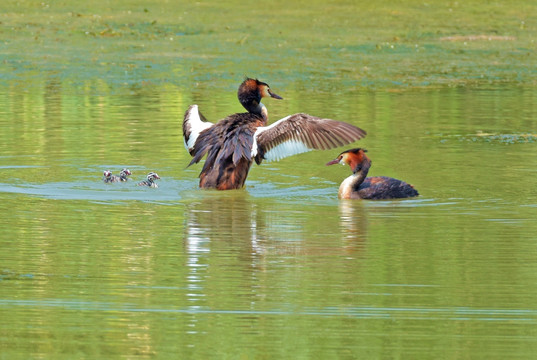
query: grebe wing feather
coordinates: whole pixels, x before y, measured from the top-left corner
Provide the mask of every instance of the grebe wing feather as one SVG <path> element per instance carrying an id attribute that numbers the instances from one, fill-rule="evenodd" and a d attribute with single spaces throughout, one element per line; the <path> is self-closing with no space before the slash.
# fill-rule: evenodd
<path id="1" fill-rule="evenodd" d="M 183 123 L 183 138 L 185 147 L 193 157 L 194 155 L 194 146 L 201 132 L 213 126 L 214 124 L 207 121 L 205 117 L 199 112 L 198 105 L 191 105 L 185 113 Z"/>
<path id="2" fill-rule="evenodd" d="M 268 126 L 258 127 L 254 135 L 254 143 L 252 149 L 252 157 L 255 157 L 256 163 L 260 164 L 263 159 L 270 161 L 276 161 L 286 157 L 313 150 L 326 150 L 349 144 L 362 138 L 366 135 L 365 131 L 353 125 L 343 122 L 314 116 L 302 113 L 298 113 L 281 119 Z"/>

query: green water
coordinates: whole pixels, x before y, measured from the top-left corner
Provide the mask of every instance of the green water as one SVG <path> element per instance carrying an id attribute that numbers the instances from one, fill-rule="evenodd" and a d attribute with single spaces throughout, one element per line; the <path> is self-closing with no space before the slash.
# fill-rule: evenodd
<path id="1" fill-rule="evenodd" d="M 537 164 L 536 17 L 536 6 L 526 2 L 501 3 L 381 2 L 357 5 L 353 2 L 236 4 L 101 1 L 84 4 L 6 1 L 0 6 L 0 202 L 3 215 L 0 219 L 0 359 L 182 358 L 187 359 L 432 359 L 531 359 L 537 350 L 536 173 Z M 345 149 L 308 153 L 253 167 L 243 190 L 223 192 L 198 190 L 199 164 L 186 169 L 190 159 L 182 144 L 181 123 L 184 111 L 195 102 L 210 121 L 241 110 L 235 91 L 245 75 L 258 76 L 285 100 L 265 102 L 272 121 L 299 111 L 346 121 L 366 129 L 368 137 L 353 145 L 367 148 L 373 164 L 370 174 L 392 176 L 414 184 L 422 196 L 400 201 L 338 201 L 337 186 L 349 173 L 349 168 L 323 165 Z M 105 168 L 117 173 L 126 166 L 134 173 L 128 183 L 104 184 L 100 179 Z M 158 190 L 134 186 L 151 170 L 161 175 Z"/>

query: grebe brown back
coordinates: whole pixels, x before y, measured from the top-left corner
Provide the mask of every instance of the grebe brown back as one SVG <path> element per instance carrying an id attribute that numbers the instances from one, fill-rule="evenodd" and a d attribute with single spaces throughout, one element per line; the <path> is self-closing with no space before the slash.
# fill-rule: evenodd
<path id="1" fill-rule="evenodd" d="M 353 174 L 345 179 L 341 184 L 338 193 L 339 199 L 389 199 L 414 197 L 419 195 L 418 191 L 411 185 L 400 180 L 389 177 L 382 176 L 374 177 L 366 177 L 371 165 L 371 161 L 365 153 L 367 150 L 359 148 L 355 148 L 343 152 L 335 159 L 325 165 L 341 164 L 350 166 Z"/>
<path id="2" fill-rule="evenodd" d="M 195 105 L 190 106 L 184 115 L 183 127 L 184 145 L 193 158 L 188 166 L 198 162 L 207 154 L 206 160 L 200 174 L 200 187 L 222 190 L 237 189 L 243 187 L 253 161 L 259 164 L 264 160 L 270 161 L 316 149 L 325 150 L 349 144 L 364 137 L 367 133 L 359 128 L 347 123 L 300 113 L 288 116 L 267 126 L 268 114 L 266 107 L 260 102 L 263 97 L 282 98 L 271 91 L 269 85 L 256 79 L 247 78 L 240 86 L 238 92 L 239 101 L 248 112 L 230 115 L 215 124 L 208 122 Z"/>

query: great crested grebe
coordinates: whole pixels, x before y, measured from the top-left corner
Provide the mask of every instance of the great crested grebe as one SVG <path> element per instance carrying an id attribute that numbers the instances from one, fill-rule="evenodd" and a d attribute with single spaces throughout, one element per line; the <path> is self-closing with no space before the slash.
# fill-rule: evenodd
<path id="1" fill-rule="evenodd" d="M 238 88 L 238 100 L 248 112 L 230 115 L 215 124 L 208 122 L 198 109 L 198 105 L 191 105 L 185 113 L 183 124 L 183 133 L 185 147 L 193 158 L 188 166 L 199 162 L 207 153 L 207 158 L 199 176 L 201 188 L 214 188 L 220 190 L 238 189 L 243 187 L 253 160 L 259 165 L 264 160 L 271 161 L 316 149 L 325 150 L 349 144 L 364 137 L 367 133 L 359 128 L 344 122 L 299 113 L 285 117 L 267 126 L 268 114 L 266 107 L 260 102 L 262 97 L 282 98 L 271 91 L 269 85 L 256 79 L 246 78 Z"/>
<path id="2" fill-rule="evenodd" d="M 371 161 L 365 153 L 367 150 L 359 148 L 355 148 L 343 152 L 335 159 L 325 165 L 341 164 L 350 166 L 353 174 L 345 179 L 341 184 L 339 189 L 338 196 L 341 199 L 389 199 L 414 197 L 419 195 L 418 191 L 411 185 L 400 180 L 384 176 L 372 177 L 366 177 L 371 166 Z"/>
<path id="3" fill-rule="evenodd" d="M 157 173 L 151 172 L 147 175 L 147 176 L 146 180 L 143 181 L 138 183 L 137 185 L 140 186 L 146 186 L 154 188 L 158 188 L 158 184 L 153 180 L 159 179 L 161 179 L 160 178 Z"/>

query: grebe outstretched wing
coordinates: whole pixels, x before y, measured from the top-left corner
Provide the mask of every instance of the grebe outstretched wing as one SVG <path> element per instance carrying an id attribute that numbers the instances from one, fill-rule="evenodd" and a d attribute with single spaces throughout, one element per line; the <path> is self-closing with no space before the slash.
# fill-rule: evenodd
<path id="1" fill-rule="evenodd" d="M 261 164 L 262 160 L 272 161 L 276 161 L 286 157 L 314 150 L 326 150 L 349 144 L 362 138 L 366 135 L 365 131 L 353 125 L 343 122 L 330 119 L 317 117 L 303 113 L 297 113 L 283 118 L 267 126 L 258 127 L 254 135 L 254 142 L 251 155 L 255 158 L 257 164 Z"/>

